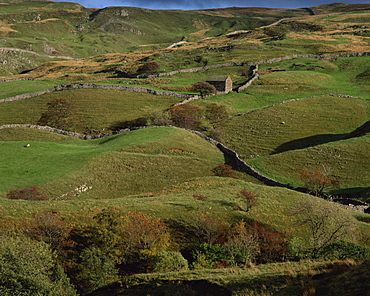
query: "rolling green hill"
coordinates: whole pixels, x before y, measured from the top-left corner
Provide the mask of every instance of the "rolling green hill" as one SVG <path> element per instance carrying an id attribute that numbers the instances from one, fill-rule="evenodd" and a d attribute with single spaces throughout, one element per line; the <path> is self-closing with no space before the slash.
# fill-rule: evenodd
<path id="1" fill-rule="evenodd" d="M 125 196 L 134 194 L 155 192 L 161 190 L 167 186 L 183 182 L 192 178 L 212 175 L 211 169 L 223 161 L 223 156 L 218 149 L 197 136 L 182 130 L 171 128 L 150 128 L 131 132 L 96 140 L 71 140 L 68 136 L 64 141 L 58 136 L 56 140 L 46 140 L 42 141 L 42 137 L 46 132 L 35 130 L 33 135 L 24 138 L 22 129 L 16 131 L 12 141 L 1 141 L 2 164 L 1 191 L 3 198 L 9 190 L 37 185 L 53 199 L 60 199 L 62 195 L 66 194 L 66 198 L 73 198 L 76 188 L 85 185 L 94 187 L 84 194 L 84 198 L 91 198 L 106 199 Z M 27 143 L 32 145 L 28 148 L 24 147 Z M 34 137 L 33 141 L 29 140 Z"/>

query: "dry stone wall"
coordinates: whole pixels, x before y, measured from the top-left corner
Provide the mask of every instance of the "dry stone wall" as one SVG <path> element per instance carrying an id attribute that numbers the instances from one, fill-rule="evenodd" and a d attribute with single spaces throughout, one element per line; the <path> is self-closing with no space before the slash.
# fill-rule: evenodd
<path id="1" fill-rule="evenodd" d="M 169 96 L 188 99 L 194 97 L 194 96 L 186 94 L 177 93 L 166 91 L 159 91 L 145 88 L 128 86 L 114 85 L 101 85 L 89 83 L 82 83 L 80 84 L 76 84 L 60 85 L 46 90 L 35 92 L 23 94 L 3 99 L 0 100 L 0 103 L 27 99 L 56 91 L 70 90 L 75 89 L 101 89 L 114 90 L 127 91 L 152 94 L 154 95 Z"/>
<path id="2" fill-rule="evenodd" d="M 293 187 L 279 182 L 268 177 L 256 171 L 242 160 L 236 152 L 228 148 L 221 143 L 197 131 L 191 130 L 187 130 L 199 136 L 209 142 L 213 144 L 225 155 L 228 160 L 232 162 L 234 166 L 238 168 L 239 170 L 248 174 L 262 182 L 267 185 L 272 186 L 276 186 L 285 188 L 294 189 Z"/>
<path id="3" fill-rule="evenodd" d="M 255 80 L 258 78 L 258 72 L 257 74 L 258 69 L 258 65 L 254 65 L 256 66 L 253 66 L 251 78 L 242 86 L 238 88 L 238 92 L 240 92 L 249 87 L 254 81 Z"/>
<path id="4" fill-rule="evenodd" d="M 189 131 L 197 135 L 203 139 L 216 146 L 237 169 L 253 177 L 267 185 L 272 186 L 286 188 L 300 192 L 309 193 L 306 188 L 295 188 L 291 186 L 272 179 L 256 171 L 242 160 L 236 152 L 228 148 L 221 143 L 197 131 L 186 129 Z M 48 126 L 43 126 L 27 124 L 11 124 L 0 126 L 0 129 L 19 127 L 33 128 L 70 136 L 85 140 L 101 138 L 106 137 L 106 135 L 85 135 L 53 128 Z M 338 202 L 350 210 L 355 211 L 369 213 L 370 205 L 361 201 L 350 199 L 337 199 L 332 201 Z M 136 127 L 123 129 L 112 132 L 108 136 L 145 128 L 149 128 L 151 126 L 144 126 L 140 127 Z"/>
<path id="5" fill-rule="evenodd" d="M 183 73 L 193 73 L 213 69 L 225 67 L 244 66 L 254 66 L 269 63 L 274 63 L 286 60 L 298 58 L 311 58 L 318 59 L 327 60 L 345 57 L 352 57 L 369 56 L 370 52 L 361 52 L 359 53 L 351 53 L 332 55 L 324 56 L 308 54 L 298 54 L 280 57 L 262 60 L 258 61 L 240 62 L 234 62 L 219 64 L 212 65 L 201 67 L 182 69 L 169 72 L 149 75 L 140 75 L 135 78 L 152 78 L 164 76 L 169 76 L 178 74 Z"/>
<path id="6" fill-rule="evenodd" d="M 324 56 L 305 54 L 299 54 L 263 60 L 246 62 L 235 62 L 212 65 L 201 67 L 177 70 L 165 73 L 161 73 L 150 75 L 146 75 L 136 76 L 136 78 L 151 78 L 174 75 L 181 73 L 191 73 L 224 67 L 237 66 L 256 66 L 251 79 L 247 83 L 238 90 L 239 92 L 249 86 L 258 77 L 257 73 L 258 65 L 262 64 L 279 62 L 285 60 L 306 57 L 306 58 L 325 59 L 333 59 L 343 57 L 350 57 L 369 56 L 370 52 L 362 52 L 360 53 L 353 53 Z M 200 98 L 199 97 L 185 94 L 175 93 L 167 91 L 158 91 L 150 89 L 138 87 L 114 85 L 100 85 L 89 83 L 82 83 L 80 84 L 59 85 L 47 90 L 19 95 L 12 97 L 1 99 L 0 103 L 25 99 L 56 91 L 85 88 L 86 89 L 107 89 L 128 91 L 137 92 L 148 93 L 156 95 L 171 96 L 185 99 L 189 101 Z M 11 81 L 6 79 L 0 81 L 1 82 Z M 184 102 L 178 103 L 183 105 Z"/>

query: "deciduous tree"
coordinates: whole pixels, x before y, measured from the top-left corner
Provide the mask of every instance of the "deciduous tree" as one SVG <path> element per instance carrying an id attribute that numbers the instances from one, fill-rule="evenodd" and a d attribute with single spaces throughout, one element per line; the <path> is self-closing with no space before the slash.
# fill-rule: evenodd
<path id="1" fill-rule="evenodd" d="M 252 192 L 245 189 L 242 189 L 238 194 L 238 196 L 244 204 L 245 206 L 245 211 L 247 212 L 253 207 L 257 205 L 258 205 L 258 195 Z"/>
<path id="2" fill-rule="evenodd" d="M 295 205 L 292 212 L 297 218 L 297 222 L 306 227 L 310 240 L 310 247 L 313 257 L 316 257 L 320 250 L 333 243 L 342 240 L 353 240 L 353 236 L 355 231 L 356 225 L 351 215 L 340 209 L 338 205 L 328 202 L 319 204 L 313 197 Z"/>
<path id="3" fill-rule="evenodd" d="M 218 93 L 215 87 L 207 82 L 202 81 L 200 82 L 195 83 L 191 86 L 191 90 L 194 92 L 199 92 L 202 98 L 203 97 L 210 96 L 210 95 Z"/>
<path id="4" fill-rule="evenodd" d="M 182 105 L 174 106 L 168 109 L 169 114 L 172 121 L 175 125 L 183 128 L 194 129 L 199 129 L 200 125 L 200 121 L 199 120 L 202 110 L 201 108 L 188 104 L 180 104 Z"/>
<path id="5" fill-rule="evenodd" d="M 77 131 L 81 131 L 84 127 L 81 121 L 76 104 L 69 98 L 57 98 L 47 103 L 47 110 L 43 112 L 38 122 L 39 125 L 44 125 L 64 130 Z"/>
<path id="6" fill-rule="evenodd" d="M 26 296 L 70 296 L 77 295 L 61 267 L 55 263 L 52 253 L 45 242 L 38 242 L 23 236 L 14 236 L 4 235 L 0 237 L 0 295 L 5 296 L 23 295 Z"/>
<path id="7" fill-rule="evenodd" d="M 205 117 L 209 120 L 211 124 L 214 129 L 218 127 L 219 123 L 228 116 L 228 113 L 225 105 L 223 105 L 215 103 L 210 103 L 206 105 L 205 112 Z"/>
<path id="8" fill-rule="evenodd" d="M 256 257 L 259 252 L 259 247 L 258 238 L 256 235 L 256 233 L 250 230 L 250 226 L 243 220 L 235 224 L 232 228 L 229 235 L 228 240 L 223 247 L 230 258 L 232 264 L 240 264 L 245 265 L 249 262 L 254 262 Z"/>
<path id="9" fill-rule="evenodd" d="M 169 246 L 170 241 L 169 238 L 169 234 L 166 224 L 159 219 L 152 218 L 141 212 L 130 212 L 121 228 L 121 245 L 123 256 L 125 262 L 134 262 L 146 257 L 152 256 L 160 252 L 165 251 Z"/>
<path id="10" fill-rule="evenodd" d="M 24 227 L 24 234 L 36 240 L 43 241 L 46 243 L 54 250 L 58 250 L 64 247 L 67 242 L 69 234 L 71 228 L 64 221 L 56 212 L 44 212 L 36 215 L 35 219 L 27 223 Z"/>
<path id="11" fill-rule="evenodd" d="M 329 176 L 329 172 L 324 170 L 312 170 L 306 169 L 301 172 L 301 179 L 304 183 L 305 187 L 310 190 L 310 192 L 316 196 L 322 196 L 324 192 L 324 191 L 335 187 L 339 187 L 339 181 L 334 178 Z"/>

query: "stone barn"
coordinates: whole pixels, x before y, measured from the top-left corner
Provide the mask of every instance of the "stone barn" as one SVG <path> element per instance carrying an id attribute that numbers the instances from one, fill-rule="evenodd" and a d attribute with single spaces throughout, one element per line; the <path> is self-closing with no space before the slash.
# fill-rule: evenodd
<path id="1" fill-rule="evenodd" d="M 218 93 L 227 93 L 232 92 L 232 81 L 230 77 L 228 76 L 211 76 L 205 81 L 208 83 L 214 86 L 216 89 Z"/>

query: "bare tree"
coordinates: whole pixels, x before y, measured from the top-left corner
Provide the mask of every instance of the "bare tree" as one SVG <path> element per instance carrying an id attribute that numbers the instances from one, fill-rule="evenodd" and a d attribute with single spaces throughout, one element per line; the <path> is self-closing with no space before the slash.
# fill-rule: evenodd
<path id="1" fill-rule="evenodd" d="M 320 202 L 315 198 L 308 198 L 304 201 L 296 204 L 292 213 L 297 216 L 297 222 L 306 226 L 310 237 L 310 246 L 312 254 L 315 258 L 320 250 L 332 243 L 342 240 L 353 240 L 353 236 L 355 231 L 356 225 L 352 216 L 344 210 L 339 207 L 340 206 L 330 202 Z"/>

